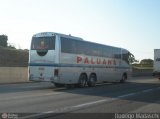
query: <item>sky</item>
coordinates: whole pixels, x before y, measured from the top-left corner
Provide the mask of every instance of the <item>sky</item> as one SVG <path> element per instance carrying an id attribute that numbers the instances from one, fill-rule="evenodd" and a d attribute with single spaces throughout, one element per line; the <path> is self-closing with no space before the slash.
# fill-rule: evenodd
<path id="1" fill-rule="evenodd" d="M 70 34 L 74 36 L 80 37 L 86 40 L 93 42 L 124 48 L 130 51 L 138 60 L 151 58 L 153 60 L 153 49 L 160 49 L 160 0 L 0 0 L 0 35 L 4 34 L 8 36 L 8 42 L 14 44 L 18 48 L 25 49 L 29 49 L 32 36 L 37 33 L 42 32 L 56 32 L 66 34 Z"/>

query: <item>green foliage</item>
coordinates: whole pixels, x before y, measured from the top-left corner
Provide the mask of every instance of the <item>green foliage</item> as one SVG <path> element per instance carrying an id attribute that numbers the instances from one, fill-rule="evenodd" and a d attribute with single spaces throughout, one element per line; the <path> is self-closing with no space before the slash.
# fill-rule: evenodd
<path id="1" fill-rule="evenodd" d="M 140 64 L 153 65 L 153 60 L 151 59 L 144 59 L 140 61 Z"/>
<path id="2" fill-rule="evenodd" d="M 136 63 L 134 62 L 138 62 L 138 60 L 136 60 L 134 55 L 131 53 L 129 53 L 129 60 L 131 64 Z"/>
<path id="3" fill-rule="evenodd" d="M 0 35 L 0 46 L 5 47 L 7 47 L 8 36 L 6 35 Z"/>
<path id="4" fill-rule="evenodd" d="M 13 48 L 5 47 L 7 48 L 1 47 L 0 48 L 0 67 L 24 67 L 28 66 L 29 51 L 20 49 L 21 50 L 18 50 Z"/>
<path id="5" fill-rule="evenodd" d="M 9 45 L 8 48 L 15 49 L 16 49 L 13 45 Z"/>
<path id="6" fill-rule="evenodd" d="M 139 62 L 141 63 L 133 64 L 132 63 L 133 68 L 138 69 L 153 69 L 153 60 L 151 59 L 144 59 Z"/>

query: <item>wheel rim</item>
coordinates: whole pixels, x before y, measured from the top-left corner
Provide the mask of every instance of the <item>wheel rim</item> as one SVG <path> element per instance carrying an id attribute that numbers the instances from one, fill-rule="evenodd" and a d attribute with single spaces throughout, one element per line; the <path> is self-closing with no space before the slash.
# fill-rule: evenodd
<path id="1" fill-rule="evenodd" d="M 127 79 L 125 75 L 123 75 L 121 81 L 120 80 L 121 83 L 125 82 L 126 78 Z"/>
<path id="2" fill-rule="evenodd" d="M 81 81 L 81 85 L 84 86 L 85 86 L 85 80 L 83 78 Z"/>
<path id="3" fill-rule="evenodd" d="M 123 74 L 122 80 L 125 81 L 125 76 Z"/>
<path id="4" fill-rule="evenodd" d="M 91 77 L 90 81 L 92 86 L 96 85 L 95 84 L 95 78 L 93 77 Z"/>
<path id="5" fill-rule="evenodd" d="M 91 87 L 95 86 L 96 82 L 96 77 L 93 75 L 91 75 L 89 81 L 88 82 L 88 86 Z"/>
<path id="6" fill-rule="evenodd" d="M 80 87 L 85 87 L 86 83 L 86 76 L 84 75 L 83 74 L 80 80 Z"/>

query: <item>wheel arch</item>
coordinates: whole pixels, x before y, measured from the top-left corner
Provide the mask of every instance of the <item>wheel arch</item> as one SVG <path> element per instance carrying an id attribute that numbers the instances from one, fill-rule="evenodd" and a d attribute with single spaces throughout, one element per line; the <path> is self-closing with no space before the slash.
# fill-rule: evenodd
<path id="1" fill-rule="evenodd" d="M 88 76 L 86 72 L 82 72 L 81 74 L 80 72 L 79 78 L 81 75 L 85 75 L 87 77 L 87 81 L 89 77 Z"/>

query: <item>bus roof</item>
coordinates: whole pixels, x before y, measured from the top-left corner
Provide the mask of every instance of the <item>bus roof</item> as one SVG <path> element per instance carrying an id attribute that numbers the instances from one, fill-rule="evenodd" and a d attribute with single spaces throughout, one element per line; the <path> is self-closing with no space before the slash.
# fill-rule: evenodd
<path id="1" fill-rule="evenodd" d="M 68 35 L 54 32 L 39 32 L 41 33 L 34 34 L 33 37 L 40 37 L 53 36 L 58 35 L 62 37 L 72 38 L 78 40 L 84 40 L 82 38 L 73 36 L 70 34 Z"/>

